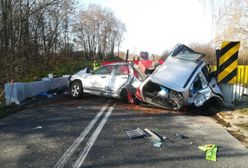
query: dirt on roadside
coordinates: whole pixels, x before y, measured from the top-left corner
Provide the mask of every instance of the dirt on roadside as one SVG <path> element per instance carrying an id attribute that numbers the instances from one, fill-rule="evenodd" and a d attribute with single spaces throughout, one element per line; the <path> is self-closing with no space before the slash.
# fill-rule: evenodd
<path id="1" fill-rule="evenodd" d="M 224 126 L 225 126 L 228 131 L 235 137 L 239 140 L 248 148 L 248 99 L 237 102 L 235 102 L 233 110 L 228 110 L 217 113 L 217 118 L 220 123 Z"/>

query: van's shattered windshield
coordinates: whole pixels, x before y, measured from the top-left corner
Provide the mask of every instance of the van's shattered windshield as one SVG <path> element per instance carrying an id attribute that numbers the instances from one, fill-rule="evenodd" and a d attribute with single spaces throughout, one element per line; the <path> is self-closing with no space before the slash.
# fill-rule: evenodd
<path id="1" fill-rule="evenodd" d="M 170 54 L 173 58 L 174 57 L 180 59 L 191 61 L 197 61 L 204 57 L 205 55 L 205 54 L 197 52 L 186 46 L 182 44 L 178 44 L 173 50 Z"/>

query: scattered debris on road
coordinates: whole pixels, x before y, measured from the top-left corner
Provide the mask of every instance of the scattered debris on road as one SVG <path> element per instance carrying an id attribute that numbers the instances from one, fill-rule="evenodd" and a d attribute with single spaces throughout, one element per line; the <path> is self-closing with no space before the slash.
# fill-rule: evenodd
<path id="1" fill-rule="evenodd" d="M 77 109 L 82 109 L 84 107 L 80 106 L 77 106 Z"/>
<path id="2" fill-rule="evenodd" d="M 148 139 L 152 142 L 154 143 L 155 142 L 161 142 L 162 140 L 158 135 L 149 129 L 147 128 L 144 129 L 144 130 L 146 134 Z"/>
<path id="3" fill-rule="evenodd" d="M 163 142 L 169 142 L 174 144 L 175 142 L 168 137 L 166 136 L 162 136 L 158 133 L 153 130 L 146 128 L 142 130 L 142 129 L 138 127 L 138 128 L 130 130 L 123 130 L 130 139 L 143 138 L 147 139 L 154 147 L 159 148 L 160 148 Z M 189 137 L 184 135 L 185 134 L 180 133 L 176 133 L 175 136 L 181 139 L 189 139 Z M 191 145 L 194 143 L 192 141 L 188 143 Z"/>
<path id="4" fill-rule="evenodd" d="M 187 139 L 190 138 L 182 134 L 178 133 L 177 132 L 176 136 L 182 139 Z"/>
<path id="5" fill-rule="evenodd" d="M 32 129 L 42 129 L 42 126 L 37 126 Z"/>
<path id="6" fill-rule="evenodd" d="M 154 147 L 155 147 L 159 148 L 162 144 L 162 142 L 158 141 L 157 141 L 153 143 Z"/>
<path id="7" fill-rule="evenodd" d="M 153 131 L 146 128 L 144 130 L 146 134 L 146 136 L 150 141 L 153 145 L 154 147 L 158 147 L 159 148 L 162 144 L 163 139 L 164 141 L 163 137 L 162 137 Z"/>
<path id="8" fill-rule="evenodd" d="M 207 145 L 199 146 L 198 148 L 206 152 L 206 158 L 204 159 L 208 160 L 215 161 L 218 159 L 216 159 L 217 157 L 216 158 L 217 154 L 217 145 L 213 144 L 205 144 Z"/>
<path id="9" fill-rule="evenodd" d="M 138 138 L 146 136 L 145 135 L 144 130 L 143 132 L 140 128 L 136 128 L 136 129 L 128 131 L 125 130 L 125 132 L 130 139 Z"/>
<path id="10" fill-rule="evenodd" d="M 135 128 L 137 129 L 129 130 L 130 131 L 125 130 L 125 132 L 130 139 L 140 138 L 142 137 L 147 139 L 152 143 L 154 147 L 158 147 L 158 148 L 162 145 L 162 141 L 165 141 L 163 140 L 167 138 L 161 136 L 157 133 L 147 128 L 146 128 L 143 130 L 139 128 Z"/>

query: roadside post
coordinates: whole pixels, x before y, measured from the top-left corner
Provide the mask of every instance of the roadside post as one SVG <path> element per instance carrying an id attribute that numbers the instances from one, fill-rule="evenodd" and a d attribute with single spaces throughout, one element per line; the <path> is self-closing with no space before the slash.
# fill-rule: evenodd
<path id="1" fill-rule="evenodd" d="M 232 102 L 235 98 L 235 87 L 234 87 L 237 83 L 237 78 L 238 58 L 238 54 L 240 46 L 240 42 L 230 42 L 225 41 L 223 42 L 222 43 L 221 48 L 220 50 L 216 50 L 217 64 L 217 80 L 219 84 L 221 90 L 223 94 L 224 100 L 224 104 L 228 106 L 233 104 L 232 103 Z"/>
<path id="2" fill-rule="evenodd" d="M 126 57 L 126 62 L 128 62 L 129 50 L 127 50 Z"/>

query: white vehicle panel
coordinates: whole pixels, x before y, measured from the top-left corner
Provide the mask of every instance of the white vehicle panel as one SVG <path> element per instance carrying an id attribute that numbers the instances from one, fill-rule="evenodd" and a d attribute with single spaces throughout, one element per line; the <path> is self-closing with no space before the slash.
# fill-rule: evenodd
<path id="1" fill-rule="evenodd" d="M 111 75 L 96 75 L 92 74 L 92 75 L 87 76 L 84 81 L 84 89 L 87 90 L 99 91 L 103 91 L 105 90 L 107 81 L 110 76 Z"/>
<path id="2" fill-rule="evenodd" d="M 113 76 L 109 77 L 109 79 L 107 83 L 107 89 L 106 87 L 107 91 L 109 91 L 115 93 L 126 83 L 128 79 L 128 75 L 111 75 Z"/>

